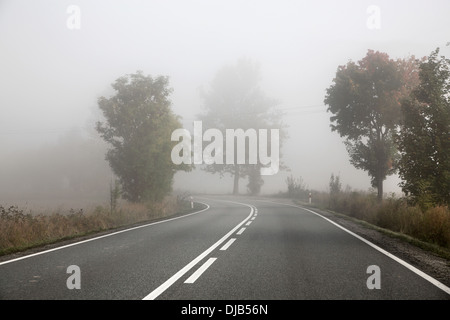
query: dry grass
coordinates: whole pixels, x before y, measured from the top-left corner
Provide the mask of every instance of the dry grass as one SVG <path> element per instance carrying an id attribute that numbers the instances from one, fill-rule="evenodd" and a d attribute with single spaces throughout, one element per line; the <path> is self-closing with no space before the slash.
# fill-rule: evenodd
<path id="1" fill-rule="evenodd" d="M 186 204 L 173 197 L 169 197 L 160 203 L 145 204 L 121 203 L 115 212 L 111 212 L 110 208 L 105 206 L 100 206 L 90 209 L 85 212 L 81 209 L 76 211 L 71 209 L 67 212 L 59 209 L 51 213 L 44 213 L 34 214 L 30 211 L 27 213 L 15 206 L 4 207 L 0 205 L 0 255 L 6 254 L 57 241 L 124 226 L 165 217 L 187 209 Z"/>

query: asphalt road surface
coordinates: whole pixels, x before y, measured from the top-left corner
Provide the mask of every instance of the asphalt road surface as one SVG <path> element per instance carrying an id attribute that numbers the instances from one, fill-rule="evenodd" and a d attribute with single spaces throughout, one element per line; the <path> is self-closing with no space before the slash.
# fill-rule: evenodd
<path id="1" fill-rule="evenodd" d="M 209 197 L 194 199 L 209 206 L 196 213 L 113 233 L 11 260 L 0 262 L 0 300 L 54 300 L 98 299 L 107 300 L 296 300 L 364 299 L 403 300 L 407 299 L 426 300 L 448 300 L 450 296 L 449 288 L 397 258 L 306 208 L 267 201 L 240 198 L 236 200 Z"/>

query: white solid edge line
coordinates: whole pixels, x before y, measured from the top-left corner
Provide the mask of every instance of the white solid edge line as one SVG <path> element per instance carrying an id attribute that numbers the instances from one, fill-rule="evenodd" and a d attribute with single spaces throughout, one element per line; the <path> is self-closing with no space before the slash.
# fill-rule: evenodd
<path id="1" fill-rule="evenodd" d="M 125 232 L 131 231 L 137 229 L 146 227 L 167 222 L 174 220 L 183 218 L 197 214 L 206 211 L 211 207 L 207 204 L 202 202 L 197 202 L 208 206 L 201 210 L 192 213 L 177 217 L 159 221 L 143 225 L 130 228 L 100 236 L 92 238 L 62 246 L 51 249 L 20 257 L 2 262 L 0 262 L 0 265 L 2 265 L 14 262 L 28 258 L 36 256 L 59 250 L 73 246 L 96 240 Z"/>
<path id="2" fill-rule="evenodd" d="M 183 283 L 194 283 L 214 262 L 217 258 L 210 258 Z"/>
<path id="3" fill-rule="evenodd" d="M 236 239 L 237 238 L 232 238 L 219 250 L 223 251 L 227 250 Z"/>
<path id="4" fill-rule="evenodd" d="M 240 235 L 246 230 L 246 228 L 242 228 L 235 234 Z"/>
<path id="5" fill-rule="evenodd" d="M 432 277 L 413 266 L 401 259 L 378 246 L 360 236 L 345 228 L 331 220 L 323 216 L 318 213 L 306 208 L 297 205 L 285 204 L 262 200 L 258 200 L 261 201 L 275 203 L 298 208 L 308 211 L 322 218 L 355 237 L 387 256 L 395 261 L 399 263 L 418 275 L 434 285 L 448 294 L 450 294 L 450 288 L 445 285 Z"/>
<path id="6" fill-rule="evenodd" d="M 155 299 L 166 290 L 199 262 L 215 249 L 227 239 L 243 224 L 251 217 L 255 209 L 251 205 L 235 202 L 233 203 L 241 204 L 250 207 L 251 210 L 249 215 L 229 232 L 209 248 L 202 253 L 171 277 L 145 297 L 141 300 L 153 300 Z M 226 202 L 232 202 L 231 200 Z"/>

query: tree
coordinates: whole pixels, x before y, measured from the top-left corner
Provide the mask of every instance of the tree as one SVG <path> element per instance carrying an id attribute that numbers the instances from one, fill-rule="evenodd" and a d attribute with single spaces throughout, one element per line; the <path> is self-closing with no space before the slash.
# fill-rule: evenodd
<path id="1" fill-rule="evenodd" d="M 118 200 L 119 200 L 121 192 L 119 182 L 117 179 L 114 181 L 114 185 L 111 181 L 110 186 L 110 213 L 113 214 L 116 212 Z"/>
<path id="2" fill-rule="evenodd" d="M 338 198 L 342 190 L 342 186 L 340 178 L 340 174 L 335 176 L 332 172 L 329 183 L 330 193 L 330 208 L 335 209 L 337 204 Z"/>
<path id="3" fill-rule="evenodd" d="M 188 166 L 175 166 L 171 160 L 171 134 L 173 130 L 181 127 L 180 119 L 172 112 L 169 97 L 172 91 L 169 85 L 168 77 L 161 76 L 154 78 L 139 72 L 118 78 L 112 85 L 116 93 L 108 99 L 104 97 L 98 98 L 98 105 L 105 118 L 105 122 L 97 122 L 96 129 L 104 140 L 110 144 L 111 148 L 107 151 L 106 158 L 109 162 L 110 166 L 119 179 L 122 189 L 122 194 L 124 198 L 133 202 L 153 201 L 160 200 L 171 191 L 173 179 L 176 170 L 190 170 Z"/>
<path id="4" fill-rule="evenodd" d="M 426 60 L 420 64 L 420 84 L 415 88 L 410 96 L 402 101 L 402 108 L 403 116 L 399 132 L 396 138 L 401 156 L 399 163 L 399 175 L 403 180 L 400 185 L 405 193 L 412 196 L 414 202 L 419 204 L 424 208 L 434 205 L 450 205 L 450 60 L 442 56 L 438 57 L 439 47 Z"/>
<path id="5" fill-rule="evenodd" d="M 383 196 L 383 182 L 387 176 L 395 173 L 398 154 L 393 138 L 393 134 L 399 123 L 401 114 L 400 105 L 400 99 L 409 94 L 411 90 L 418 82 L 417 71 L 417 63 L 414 57 L 404 60 L 393 60 L 385 53 L 376 52 L 369 50 L 366 56 L 357 63 L 351 61 L 338 69 L 332 85 L 328 88 L 324 102 L 329 106 L 327 110 L 333 114 L 330 118 L 332 131 L 337 131 L 341 137 L 345 137 L 345 144 L 350 156 L 350 162 L 357 168 L 367 171 L 371 179 L 372 186 L 377 188 L 379 201 Z"/>
<path id="6" fill-rule="evenodd" d="M 329 183 L 330 193 L 332 195 L 336 195 L 340 193 L 342 189 L 342 185 L 340 180 L 340 176 L 338 175 L 335 176 L 332 172 Z"/>
<path id="7" fill-rule="evenodd" d="M 248 169 L 248 178 L 249 180 L 247 185 L 248 193 L 251 195 L 257 195 L 260 193 L 262 185 L 264 184 L 264 181 L 261 176 L 260 171 L 260 166 L 261 165 L 258 164 L 254 165 L 250 165 Z"/>
<path id="8" fill-rule="evenodd" d="M 213 128 L 219 129 L 225 137 L 225 129 L 241 129 L 245 131 L 249 129 L 280 129 L 280 147 L 286 135 L 281 119 L 281 113 L 275 109 L 277 101 L 266 96 L 260 88 L 259 84 L 261 79 L 259 66 L 247 59 L 240 59 L 236 64 L 225 66 L 219 70 L 211 83 L 210 90 L 203 93 L 204 112 L 201 117 L 204 129 Z M 228 174 L 234 177 L 233 188 L 233 194 L 239 194 L 239 179 L 249 177 L 250 181 L 248 186 L 251 190 L 251 194 L 258 193 L 263 183 L 260 172 L 260 167 L 248 163 L 249 152 L 247 143 L 246 154 L 246 164 L 228 164 L 212 164 L 205 166 L 204 170 L 211 173 L 218 173 L 222 176 Z M 238 152 L 234 151 L 235 157 Z"/>

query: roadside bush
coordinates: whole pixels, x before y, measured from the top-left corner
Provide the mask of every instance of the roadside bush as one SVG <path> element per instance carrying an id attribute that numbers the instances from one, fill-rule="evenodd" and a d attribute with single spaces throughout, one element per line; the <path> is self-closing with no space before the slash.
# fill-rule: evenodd
<path id="1" fill-rule="evenodd" d="M 306 186 L 303 181 L 302 177 L 296 178 L 294 178 L 291 174 L 290 176 L 286 178 L 286 182 L 288 190 L 288 194 L 287 195 L 292 198 L 307 198 L 309 193 Z"/>
<path id="2" fill-rule="evenodd" d="M 424 240 L 437 244 L 441 246 L 450 248 L 450 212 L 448 207 L 444 206 L 439 206 L 428 209 L 423 215 L 423 218 L 421 234 Z"/>
<path id="3" fill-rule="evenodd" d="M 112 213 L 110 208 L 102 206 L 98 206 L 88 212 L 84 212 L 82 209 L 78 210 L 70 209 L 67 213 L 60 210 L 50 214 L 24 214 L 22 210 L 15 206 L 5 208 L 0 205 L 0 254 L 4 254 L 43 244 L 57 241 L 63 239 L 87 234 L 160 218 L 174 214 L 180 211 L 179 205 L 175 197 L 168 197 L 160 202 L 154 202 L 145 204 L 124 202 L 117 205 L 116 210 Z"/>
<path id="4" fill-rule="evenodd" d="M 397 199 L 386 199 L 383 203 L 378 205 L 376 216 L 375 224 L 383 228 L 387 228 L 391 230 L 396 232 L 400 232 L 402 228 L 402 221 L 401 216 L 408 216 L 405 212 L 405 205 L 401 200 Z"/>
<path id="5" fill-rule="evenodd" d="M 423 213 L 419 206 L 408 206 L 406 201 L 402 201 L 401 205 L 398 208 L 398 223 L 399 227 L 397 231 L 402 232 L 400 233 L 406 234 L 419 239 L 422 238 L 421 233 L 422 224 L 423 218 Z"/>

